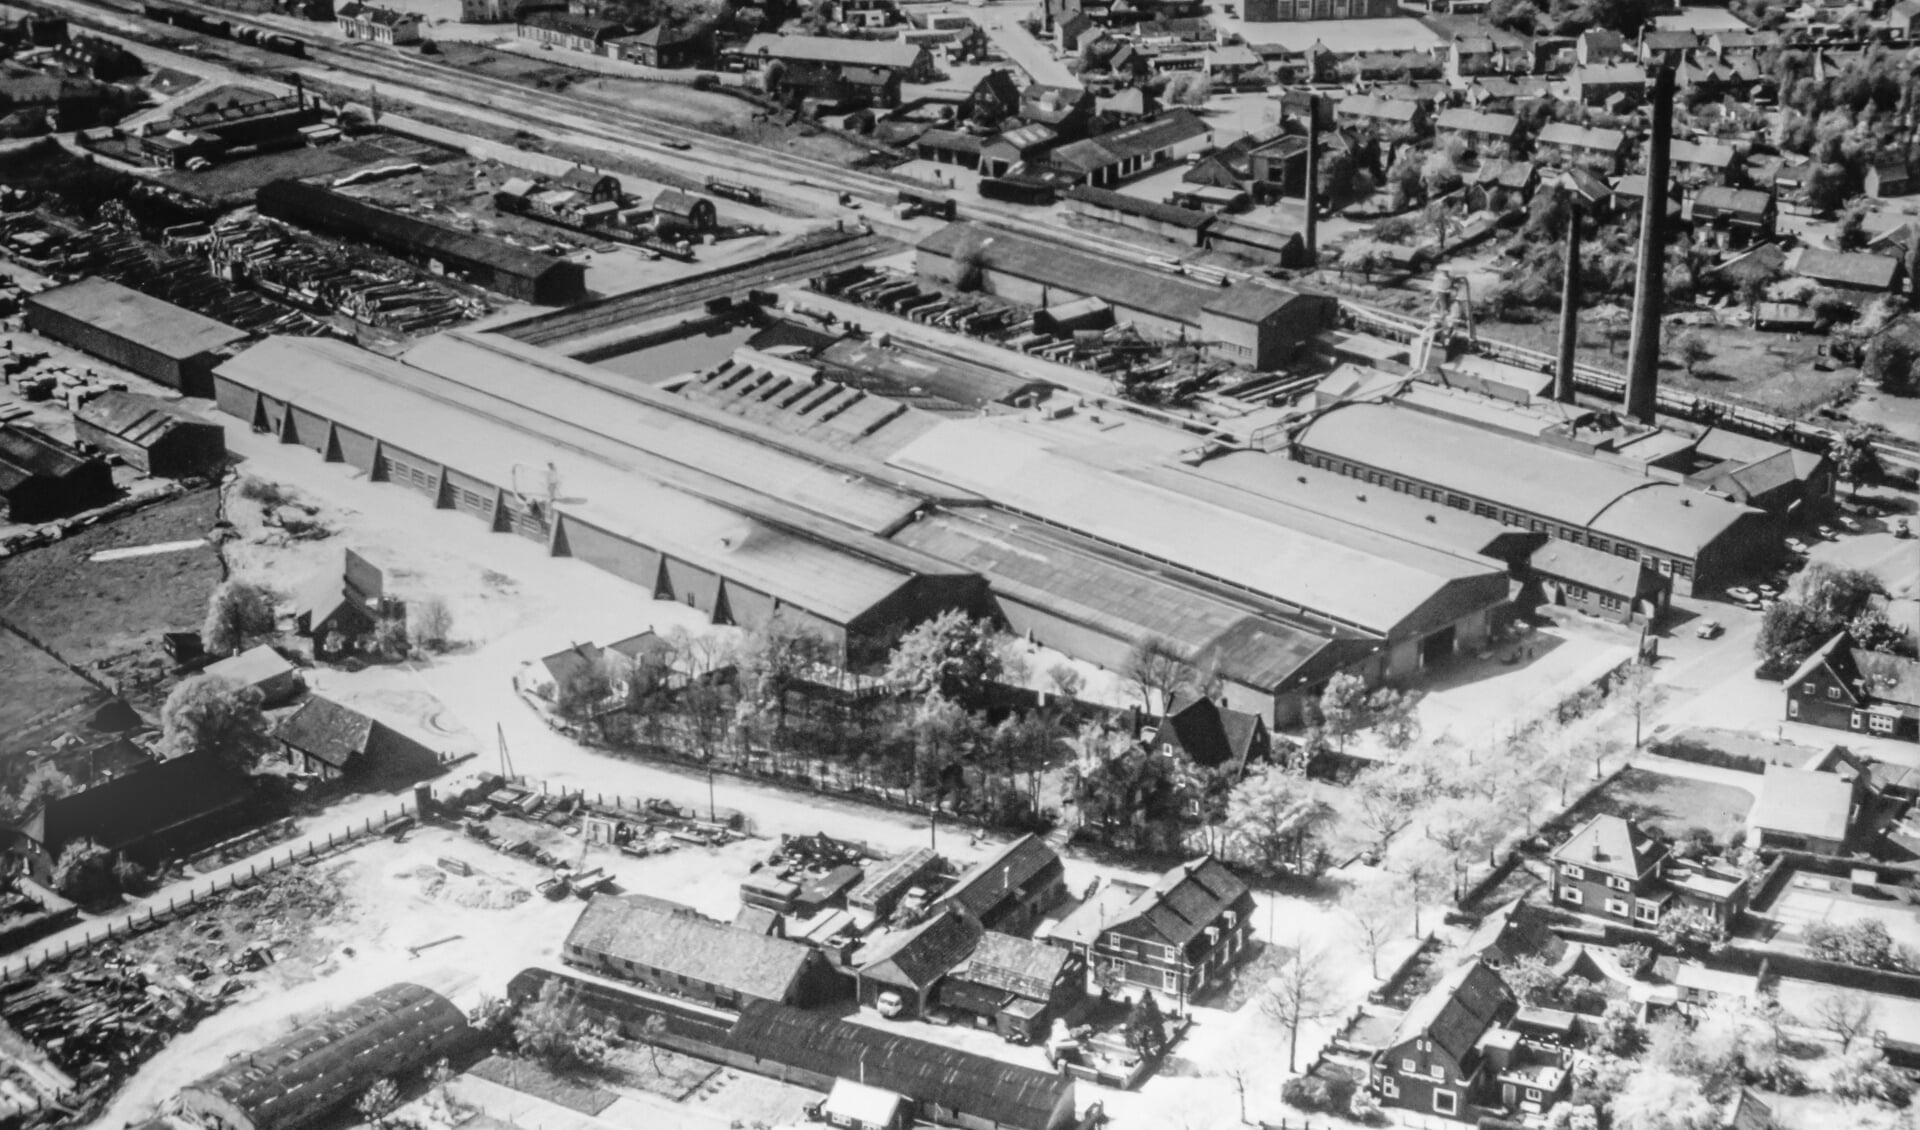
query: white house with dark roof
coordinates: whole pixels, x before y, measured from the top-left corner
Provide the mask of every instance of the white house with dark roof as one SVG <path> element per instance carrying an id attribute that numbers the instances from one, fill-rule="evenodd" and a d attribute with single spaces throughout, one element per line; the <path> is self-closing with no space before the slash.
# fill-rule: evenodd
<path id="1" fill-rule="evenodd" d="M 1770 764 L 1766 767 L 1754 806 L 1747 815 L 1747 841 L 1751 848 L 1782 848 L 1836 855 L 1844 850 L 1866 793 L 1859 778 Z"/>

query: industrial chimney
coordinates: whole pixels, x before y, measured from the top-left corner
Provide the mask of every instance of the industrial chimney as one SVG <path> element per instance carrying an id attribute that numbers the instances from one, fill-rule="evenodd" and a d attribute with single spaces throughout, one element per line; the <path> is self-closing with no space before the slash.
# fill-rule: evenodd
<path id="1" fill-rule="evenodd" d="M 1556 402 L 1570 404 L 1575 401 L 1574 375 L 1580 298 L 1580 213 L 1577 194 L 1571 186 L 1563 186 L 1561 190 L 1566 219 L 1565 250 L 1563 276 L 1562 309 L 1559 327 L 1559 346 L 1553 393 Z"/>
<path id="2" fill-rule="evenodd" d="M 1638 260 L 1639 276 L 1634 299 L 1625 410 L 1629 417 L 1649 425 L 1655 423 L 1660 344 L 1660 319 L 1664 296 L 1665 226 L 1667 215 L 1675 73 L 1672 63 L 1663 63 L 1656 72 L 1651 103 L 1652 125 L 1646 164 L 1646 184 Z"/>
<path id="3" fill-rule="evenodd" d="M 1322 100 L 1318 93 L 1308 96 L 1308 122 L 1305 197 L 1305 209 L 1306 215 L 1303 236 L 1305 250 L 1309 266 L 1318 265 L 1317 242 L 1317 213 L 1319 208 L 1320 132 L 1321 128 Z"/>

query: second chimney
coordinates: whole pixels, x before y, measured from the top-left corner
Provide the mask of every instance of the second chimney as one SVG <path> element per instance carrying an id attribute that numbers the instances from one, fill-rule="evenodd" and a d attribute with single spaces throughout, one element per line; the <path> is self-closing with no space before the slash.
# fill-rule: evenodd
<path id="1" fill-rule="evenodd" d="M 1646 164 L 1646 184 L 1638 260 L 1639 275 L 1634 299 L 1625 409 L 1627 416 L 1649 425 L 1656 423 L 1658 371 L 1660 362 L 1661 313 L 1664 302 L 1665 230 L 1667 215 L 1675 73 L 1671 63 L 1663 63 L 1656 72 L 1651 103 L 1652 125 Z"/>
<path id="2" fill-rule="evenodd" d="M 1562 192 L 1566 221 L 1564 271 L 1558 354 L 1553 393 L 1555 401 L 1570 404 L 1575 401 L 1574 371 L 1576 355 L 1580 294 L 1580 212 L 1576 192 L 1569 186 L 1563 186 Z"/>
<path id="3" fill-rule="evenodd" d="M 1317 216 L 1320 194 L 1319 183 L 1322 100 L 1320 95 L 1314 94 L 1308 97 L 1308 122 L 1305 197 L 1305 219 L 1303 239 L 1309 267 L 1318 265 L 1317 242 Z"/>

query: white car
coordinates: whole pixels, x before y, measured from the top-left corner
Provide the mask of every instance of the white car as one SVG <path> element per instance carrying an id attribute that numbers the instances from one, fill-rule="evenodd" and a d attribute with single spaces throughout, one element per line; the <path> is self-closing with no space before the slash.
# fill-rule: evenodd
<path id="1" fill-rule="evenodd" d="M 1758 600 L 1758 594 L 1750 588 L 1743 586 L 1736 586 L 1726 590 L 1726 595 L 1728 599 L 1741 604 L 1747 604 Z"/>
<path id="2" fill-rule="evenodd" d="M 1824 539 L 1832 540 L 1837 538 L 1836 532 L 1831 525 L 1822 524 L 1817 527 L 1817 531 L 1820 537 Z"/>
<path id="3" fill-rule="evenodd" d="M 1851 532 L 1856 532 L 1860 531 L 1862 527 L 1859 521 L 1849 516 L 1842 516 L 1837 519 L 1838 524 L 1843 528 Z"/>
<path id="4" fill-rule="evenodd" d="M 1785 540 L 1785 544 L 1788 549 L 1794 553 L 1803 555 L 1809 552 L 1809 547 L 1801 540 L 1795 537 L 1790 537 Z"/>

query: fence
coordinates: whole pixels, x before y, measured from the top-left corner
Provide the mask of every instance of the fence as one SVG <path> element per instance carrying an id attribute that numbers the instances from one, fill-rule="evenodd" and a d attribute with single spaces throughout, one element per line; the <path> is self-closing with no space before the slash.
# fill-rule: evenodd
<path id="1" fill-rule="evenodd" d="M 410 804 L 403 800 L 396 811 L 383 810 L 378 819 L 368 817 L 341 833 L 329 833 L 323 842 L 313 837 L 300 846 L 270 853 L 265 860 L 234 864 L 227 874 L 210 879 L 204 888 L 191 888 L 183 895 L 168 895 L 163 910 L 156 895 L 150 902 L 123 915 L 83 930 L 78 940 L 69 938 L 48 943 L 39 950 L 0 965 L 0 985 L 28 976 L 34 969 L 67 959 L 117 937 L 126 937 L 162 926 L 202 904 L 286 868 L 312 860 L 380 833 L 394 820 L 409 814 Z"/>
<path id="2" fill-rule="evenodd" d="M 600 793 L 589 794 L 583 789 L 551 789 L 545 780 L 520 774 L 507 779 L 515 786 L 527 789 L 538 789 L 542 795 L 553 795 L 562 799 L 574 797 L 597 808 L 633 813 L 644 817 L 655 812 L 656 800 Z M 756 835 L 751 817 L 741 810 L 711 806 L 708 821 L 684 817 L 694 823 L 708 823 L 725 826 L 748 835 Z M 687 808 L 676 804 L 675 809 Z"/>

